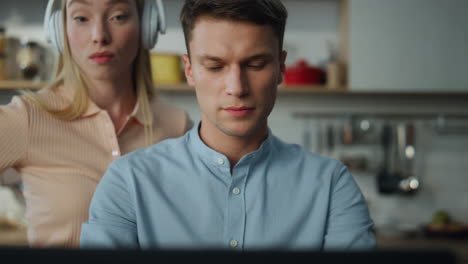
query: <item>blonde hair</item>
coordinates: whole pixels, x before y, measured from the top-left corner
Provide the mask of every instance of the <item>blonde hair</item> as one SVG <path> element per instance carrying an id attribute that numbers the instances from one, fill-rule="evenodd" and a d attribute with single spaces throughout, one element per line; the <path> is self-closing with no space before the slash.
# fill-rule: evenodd
<path id="1" fill-rule="evenodd" d="M 62 33 L 64 46 L 63 53 L 58 56 L 54 72 L 53 81 L 42 89 L 47 89 L 54 90 L 62 85 L 67 89 L 75 89 L 73 101 L 66 107 L 62 109 L 57 109 L 44 101 L 35 93 L 28 91 L 22 92 L 23 98 L 59 119 L 69 121 L 77 118 L 85 112 L 89 103 L 89 93 L 88 88 L 84 80 L 82 72 L 71 56 L 71 50 L 65 32 Z M 133 73 L 134 87 L 136 87 L 136 93 L 139 106 L 143 112 L 143 116 L 145 123 L 144 127 L 145 141 L 146 146 L 153 144 L 152 125 L 152 112 L 150 108 L 150 101 L 154 98 L 155 94 L 151 72 L 150 52 L 142 47 L 141 41 L 140 47 L 134 62 Z M 62 17 L 63 28 L 66 29 L 66 9 L 65 0 L 62 0 Z M 136 0 L 138 12 L 141 20 L 143 10 L 144 0 Z"/>

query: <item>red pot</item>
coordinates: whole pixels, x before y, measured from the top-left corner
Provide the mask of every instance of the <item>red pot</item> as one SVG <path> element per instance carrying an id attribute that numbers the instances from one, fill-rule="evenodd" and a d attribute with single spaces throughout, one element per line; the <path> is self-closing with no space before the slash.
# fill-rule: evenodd
<path id="1" fill-rule="evenodd" d="M 300 60 L 295 63 L 297 64 L 287 67 L 286 66 L 284 81 L 286 85 L 295 85 L 314 84 L 318 84 L 322 82 L 324 71 L 320 68 L 312 66 L 309 66 L 305 60 Z"/>

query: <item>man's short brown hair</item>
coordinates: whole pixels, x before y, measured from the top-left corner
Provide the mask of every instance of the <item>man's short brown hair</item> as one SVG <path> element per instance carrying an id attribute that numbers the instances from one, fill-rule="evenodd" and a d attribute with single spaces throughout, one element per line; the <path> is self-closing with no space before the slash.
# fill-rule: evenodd
<path id="1" fill-rule="evenodd" d="M 286 20 L 288 15 L 286 9 L 280 0 L 186 0 L 183 7 L 180 15 L 180 19 L 183 29 L 187 50 L 189 54 L 189 43 L 192 37 L 191 33 L 196 23 L 199 18 L 205 16 L 217 19 L 248 22 L 260 25 L 270 25 L 273 29 L 278 39 L 279 48 L 279 52 L 282 52 L 284 33 L 286 24 Z"/>

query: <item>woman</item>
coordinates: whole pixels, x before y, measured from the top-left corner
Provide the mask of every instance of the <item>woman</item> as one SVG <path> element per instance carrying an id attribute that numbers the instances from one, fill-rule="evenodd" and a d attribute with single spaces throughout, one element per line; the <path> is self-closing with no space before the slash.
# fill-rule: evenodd
<path id="1" fill-rule="evenodd" d="M 63 33 L 63 49 L 58 59 L 56 79 L 48 86 L 36 93 L 27 93 L 13 98 L 10 104 L 0 107 L 0 172 L 8 168 L 15 168 L 21 176 L 24 188 L 23 192 L 26 202 L 26 215 L 28 222 L 28 241 L 32 247 L 78 247 L 81 224 L 88 219 L 88 207 L 96 186 L 110 163 L 121 155 L 171 137 L 182 136 L 193 124 L 185 112 L 157 101 L 154 97 L 148 50 L 144 49 L 141 39 L 141 17 L 144 1 L 136 0 L 117 1 L 71 0 L 62 0 Z"/>

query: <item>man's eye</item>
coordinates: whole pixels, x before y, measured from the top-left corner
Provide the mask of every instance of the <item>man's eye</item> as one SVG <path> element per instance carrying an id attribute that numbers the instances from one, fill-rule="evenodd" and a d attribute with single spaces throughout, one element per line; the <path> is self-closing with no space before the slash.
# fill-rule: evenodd
<path id="1" fill-rule="evenodd" d="M 76 16 L 75 18 L 74 16 L 74 20 L 80 23 L 83 23 L 87 21 L 88 20 L 84 17 L 80 16 Z"/>
<path id="2" fill-rule="evenodd" d="M 129 15 L 121 14 L 119 15 L 117 15 L 113 17 L 114 20 L 119 21 L 123 21 L 127 20 L 128 16 Z"/>
<path id="3" fill-rule="evenodd" d="M 257 69 L 261 69 L 266 65 L 262 63 L 263 64 L 249 64 L 248 67 L 250 68 Z"/>
<path id="4" fill-rule="evenodd" d="M 247 62 L 246 64 L 247 68 L 259 70 L 264 68 L 267 64 L 267 61 L 261 60 L 254 60 L 256 61 Z"/>
<path id="5" fill-rule="evenodd" d="M 206 68 L 211 71 L 218 71 L 222 69 L 224 67 L 220 66 L 207 66 Z"/>

